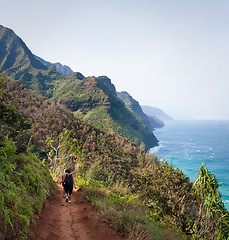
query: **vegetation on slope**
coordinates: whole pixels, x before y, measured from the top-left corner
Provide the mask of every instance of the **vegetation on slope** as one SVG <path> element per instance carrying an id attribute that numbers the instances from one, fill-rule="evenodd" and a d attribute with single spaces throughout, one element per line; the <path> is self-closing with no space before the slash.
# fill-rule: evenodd
<path id="1" fill-rule="evenodd" d="M 78 177 L 83 188 L 87 189 L 86 195 L 95 205 L 110 224 L 120 231 L 121 234 L 128 237 L 135 236 L 136 239 L 179 239 L 183 237 L 174 236 L 176 229 L 171 230 L 174 233 L 166 237 L 166 233 L 157 229 L 155 225 L 163 227 L 169 231 L 172 225 L 182 232 L 185 239 L 229 239 L 229 213 L 225 208 L 218 188 L 219 186 L 215 176 L 208 171 L 205 166 L 201 165 L 199 176 L 194 185 L 190 181 L 182 172 L 165 162 L 160 162 L 157 157 L 148 155 L 140 151 L 135 162 L 132 162 L 131 169 L 126 176 L 122 168 L 127 168 L 121 163 L 119 166 L 119 171 L 112 171 L 107 163 L 92 164 L 89 169 L 82 168 L 79 172 Z M 140 211 L 142 217 L 139 218 Z"/>
<path id="2" fill-rule="evenodd" d="M 50 192 L 54 187 L 53 181 L 47 168 L 32 154 L 28 152 L 20 153 L 16 150 L 15 144 L 11 141 L 1 139 L 0 142 L 0 239 L 26 239 L 27 233 L 31 218 L 33 214 L 39 214 L 45 200 L 50 194 Z"/>
<path id="3" fill-rule="evenodd" d="M 215 177 L 205 170 L 200 179 L 205 179 L 193 185 L 183 173 L 164 162 L 160 162 L 156 157 L 147 154 L 143 145 L 139 147 L 112 133 L 105 132 L 76 117 L 63 106 L 50 101 L 33 93 L 15 81 L 6 78 L 0 92 L 4 97 L 4 104 L 11 105 L 19 113 L 20 119 L 19 123 L 25 126 L 23 131 L 18 135 L 11 137 L 17 146 L 23 142 L 24 149 L 28 149 L 44 159 L 54 175 L 59 175 L 65 167 L 70 167 L 77 172 L 78 182 L 82 188 L 87 189 L 86 196 L 97 205 L 101 213 L 107 220 L 114 227 L 124 236 L 140 236 L 144 239 L 152 239 L 152 235 L 156 235 L 158 240 L 167 237 L 167 239 L 179 239 L 175 230 L 169 230 L 171 225 L 185 234 L 185 238 L 206 239 L 227 239 L 229 233 L 228 214 L 224 207 L 220 196 L 217 191 L 218 186 Z M 52 150 L 52 146 L 61 146 L 56 153 Z M 6 123 L 2 132 L 9 131 Z M 208 180 L 208 185 L 202 184 Z M 144 212 L 143 217 L 138 216 Z M 165 234 L 169 232 L 169 237 Z"/>
<path id="4" fill-rule="evenodd" d="M 58 99 L 60 103 L 65 104 L 69 109 L 93 124 L 106 131 L 110 131 L 123 137 L 125 137 L 129 140 L 138 145 L 142 142 L 146 143 L 147 148 L 157 145 L 157 140 L 150 129 L 138 118 L 130 111 L 124 105 L 117 97 L 115 87 L 107 77 L 101 77 L 97 78 L 93 77 L 89 77 L 77 82 L 73 87 L 71 83 L 65 83 L 64 87 L 60 89 L 62 93 L 54 93 L 53 99 L 57 100 Z"/>
<path id="5" fill-rule="evenodd" d="M 54 188 L 54 183 L 47 167 L 31 153 L 26 151 L 25 147 L 21 141 L 17 141 L 23 133 L 27 131 L 30 125 L 20 112 L 19 110 L 16 110 L 14 106 L 5 103 L 6 96 L 1 87 L 0 96 L 0 126 L 1 124 L 0 133 L 0 239 L 27 239 L 27 233 L 31 218 L 33 214 L 39 214 L 45 200 L 50 194 L 52 189 Z M 18 143 L 16 147 L 14 142 L 7 139 L 7 138 L 11 139 Z M 0 85 L 4 84 L 1 80 Z"/>
<path id="6" fill-rule="evenodd" d="M 116 161 L 125 161 L 130 163 L 133 161 L 132 157 L 136 158 L 138 150 L 138 147 L 125 139 L 111 133 L 105 132 L 83 120 L 74 116 L 73 113 L 68 110 L 62 105 L 52 102 L 47 99 L 37 95 L 28 90 L 21 84 L 8 78 L 5 78 L 5 82 L 2 88 L 6 97 L 5 99 L 5 103 L 12 105 L 22 114 L 25 120 L 29 125 L 28 129 L 15 139 L 18 143 L 23 142 L 27 149 L 40 155 L 41 156 L 46 157 L 47 150 L 48 148 L 46 144 L 47 137 L 52 136 L 57 142 L 61 133 L 67 130 L 70 137 L 76 139 L 77 143 L 81 148 L 82 158 L 87 159 L 90 163 L 102 158 L 105 163 L 108 158 L 115 162 Z M 3 131 L 7 131 L 6 127 Z"/>

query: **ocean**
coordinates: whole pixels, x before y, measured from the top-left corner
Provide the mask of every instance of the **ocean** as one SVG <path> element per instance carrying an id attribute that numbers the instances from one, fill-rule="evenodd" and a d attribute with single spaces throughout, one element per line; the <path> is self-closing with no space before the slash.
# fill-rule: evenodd
<path id="1" fill-rule="evenodd" d="M 155 153 L 162 159 L 183 171 L 185 175 L 189 177 L 191 181 L 196 181 L 198 170 L 202 163 L 206 164 L 208 170 L 215 175 L 219 183 L 222 183 L 220 190 L 225 207 L 229 210 L 229 121 L 174 121 L 165 121 L 165 127 L 154 131 L 155 135 L 159 141 L 159 146 L 151 149 L 150 152 Z"/>

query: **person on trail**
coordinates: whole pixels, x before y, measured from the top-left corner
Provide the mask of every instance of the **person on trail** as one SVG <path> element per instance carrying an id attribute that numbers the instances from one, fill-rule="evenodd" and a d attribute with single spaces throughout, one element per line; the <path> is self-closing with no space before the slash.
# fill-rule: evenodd
<path id="1" fill-rule="evenodd" d="M 66 197 L 66 202 L 72 203 L 71 202 L 71 197 L 73 189 L 73 185 L 74 185 L 76 189 L 76 186 L 74 181 L 74 177 L 73 174 L 70 173 L 70 169 L 68 169 L 64 172 L 66 173 L 64 176 L 64 186 Z"/>
<path id="2" fill-rule="evenodd" d="M 63 190 L 63 197 L 65 198 L 66 197 L 64 185 L 64 177 L 66 173 L 66 169 L 63 174 L 62 172 L 59 182 L 63 183 L 62 184 Z"/>

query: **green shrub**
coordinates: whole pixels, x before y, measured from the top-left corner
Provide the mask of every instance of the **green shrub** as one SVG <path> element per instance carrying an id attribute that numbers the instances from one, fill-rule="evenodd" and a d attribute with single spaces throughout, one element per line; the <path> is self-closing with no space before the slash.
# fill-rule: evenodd
<path id="1" fill-rule="evenodd" d="M 0 235 L 1 239 L 7 238 L 8 239 L 25 239 L 30 222 L 31 216 L 39 213 L 45 200 L 50 194 L 51 189 L 55 186 L 47 168 L 35 157 L 30 153 L 26 153 L 16 154 L 16 148 L 13 142 L 6 140 L 0 142 L 0 222 L 1 228 Z"/>

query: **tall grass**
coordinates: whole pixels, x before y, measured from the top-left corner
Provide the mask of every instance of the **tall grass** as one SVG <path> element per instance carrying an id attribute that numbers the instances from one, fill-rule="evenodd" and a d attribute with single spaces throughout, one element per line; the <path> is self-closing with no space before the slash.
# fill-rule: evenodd
<path id="1" fill-rule="evenodd" d="M 122 236 L 129 240 L 149 240 L 156 239 L 154 240 L 171 239 L 178 240 L 185 239 L 182 234 L 178 233 L 176 229 L 169 230 L 168 226 L 164 226 L 158 222 L 155 222 L 150 216 L 147 208 L 142 205 L 138 199 L 137 195 L 130 194 L 128 187 L 123 185 L 119 183 L 112 187 L 105 187 L 100 183 L 96 186 L 96 181 L 83 181 L 82 179 L 78 181 L 79 186 L 84 189 L 83 193 L 86 199 L 92 202 L 95 207 L 99 213 L 101 218 L 106 222 L 113 228 Z"/>

